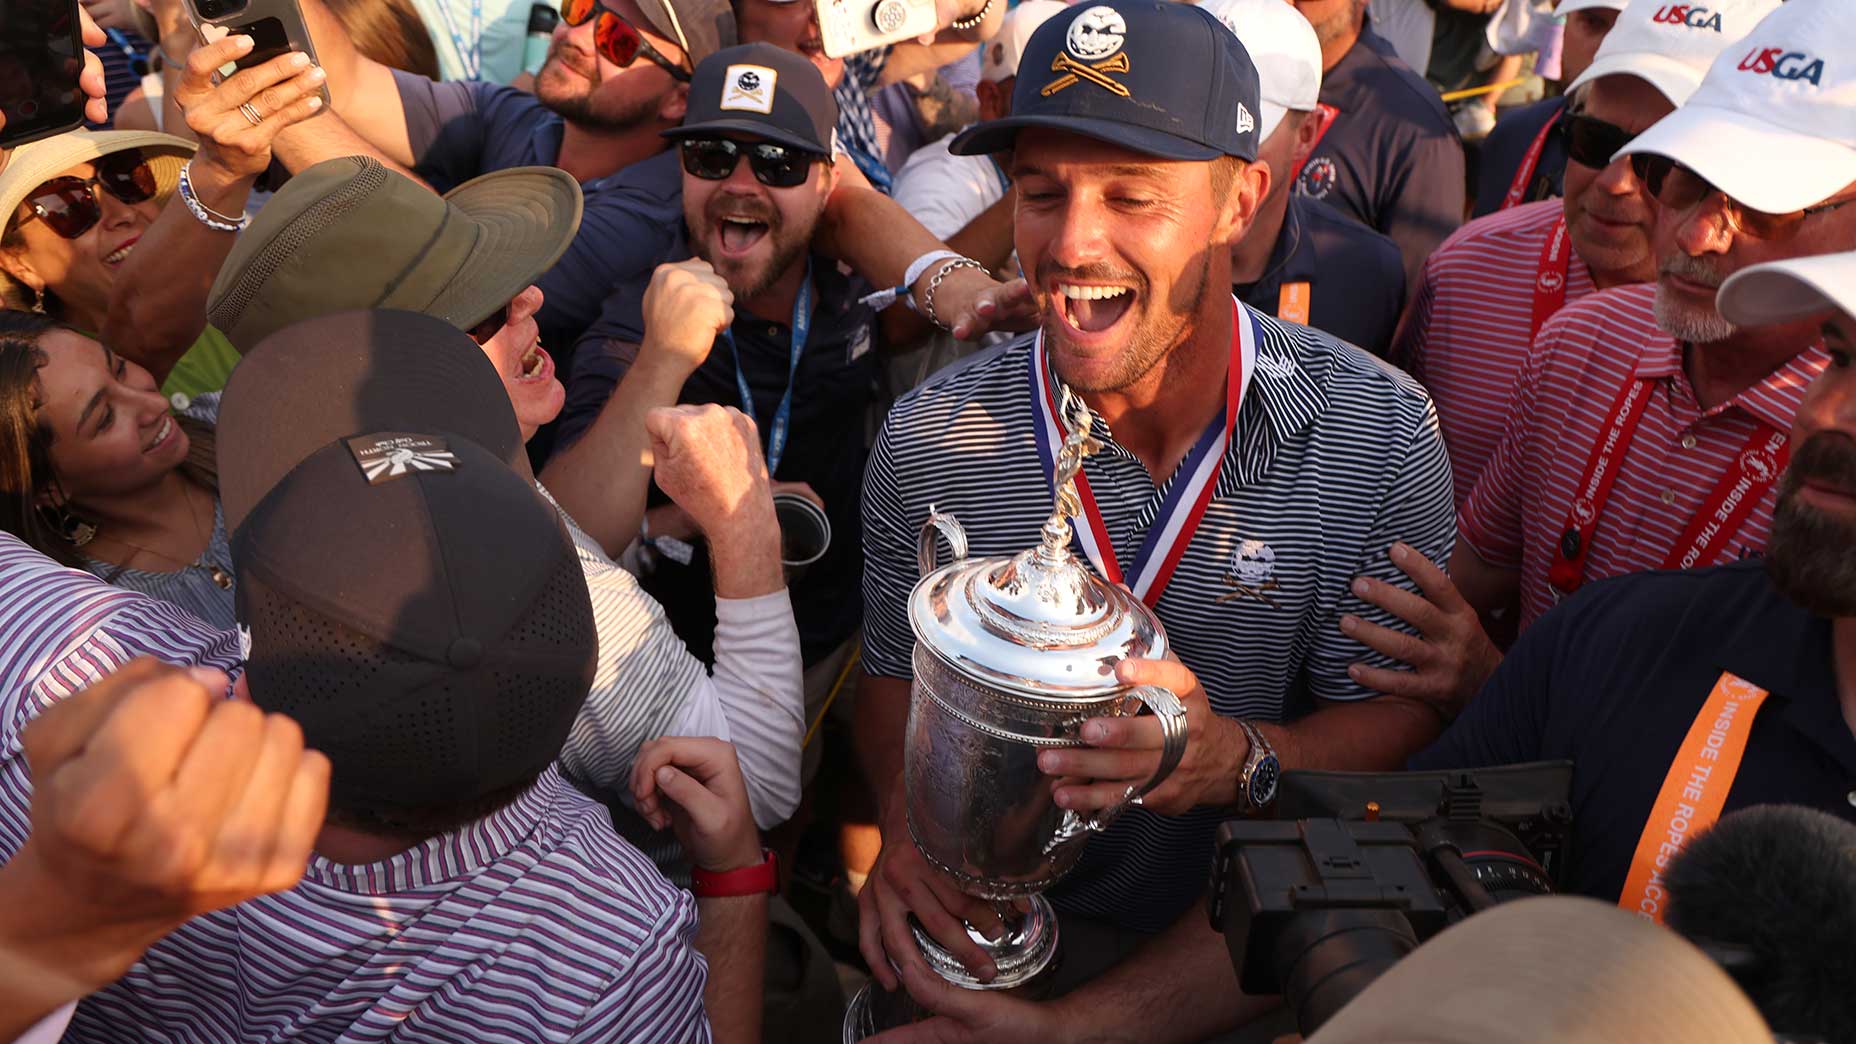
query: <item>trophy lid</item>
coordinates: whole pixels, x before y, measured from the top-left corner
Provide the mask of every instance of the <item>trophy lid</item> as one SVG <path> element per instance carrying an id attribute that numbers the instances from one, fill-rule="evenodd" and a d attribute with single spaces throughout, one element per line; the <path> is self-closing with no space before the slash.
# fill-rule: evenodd
<path id="1" fill-rule="evenodd" d="M 917 639 L 939 658 L 974 680 L 1035 698 L 1066 700 L 1110 695 L 1126 688 L 1114 675 L 1114 664 L 1125 658 L 1157 658 L 1165 655 L 1166 639 L 1157 617 L 1125 588 L 1101 581 L 1065 550 L 1053 560 L 1042 545 L 1011 557 L 958 561 L 933 572 L 919 583 L 911 596 L 910 619 Z"/>
<path id="2" fill-rule="evenodd" d="M 1085 403 L 1066 394 L 1065 405 L 1072 409 L 1070 429 L 1053 465 L 1056 506 L 1043 526 L 1041 544 L 1013 556 L 959 561 L 926 574 L 911 594 L 909 617 L 918 641 L 940 659 L 975 680 L 1027 696 L 1062 701 L 1111 695 L 1127 688 L 1116 680 L 1113 666 L 1123 658 L 1163 658 L 1167 646 L 1163 628 L 1154 613 L 1125 587 L 1105 582 L 1085 567 L 1069 550 L 1071 531 L 1068 521 L 1082 510 L 1074 483 L 1084 458 L 1100 446 L 1090 434 L 1093 419 Z M 933 559 L 932 542 L 922 545 L 924 570 Z M 955 554 L 964 556 L 964 540 Z"/>

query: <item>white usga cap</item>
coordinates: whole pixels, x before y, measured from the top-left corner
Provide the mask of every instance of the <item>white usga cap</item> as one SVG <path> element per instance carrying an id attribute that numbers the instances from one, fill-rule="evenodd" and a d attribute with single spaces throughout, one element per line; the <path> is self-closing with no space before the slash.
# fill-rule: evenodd
<path id="1" fill-rule="evenodd" d="M 1801 257 L 1754 265 L 1736 273 L 1724 282 L 1717 294 L 1716 305 L 1722 316 L 1736 325 L 1754 327 L 1791 321 L 1837 309 L 1856 322 L 1856 251 L 1836 254 Z"/>
<path id="2" fill-rule="evenodd" d="M 1602 76 L 1625 74 L 1641 78 L 1661 92 L 1674 106 L 1681 106 L 1699 87 L 1714 60 L 1753 30 L 1761 20 L 1781 5 L 1779 0 L 1710 0 L 1708 7 L 1671 4 L 1666 0 L 1630 0 L 1601 44 L 1590 66 L 1566 88 L 1569 92 Z"/>
<path id="3" fill-rule="evenodd" d="M 1307 18 L 1286 0 L 1201 0 L 1197 5 L 1209 12 L 1237 36 L 1257 68 L 1260 88 L 1259 141 L 1267 140 L 1288 110 L 1313 111 L 1318 105 L 1323 65 L 1319 40 Z"/>
<path id="4" fill-rule="evenodd" d="M 1856 180 L 1856 3 L 1849 0 L 1789 0 L 1762 20 L 1744 40 L 1719 55 L 1700 86 L 1681 107 L 1634 139 L 1619 154 L 1647 153 L 1665 156 L 1689 168 L 1741 205 L 1774 214 L 1792 213 L 1821 202 Z"/>
<path id="5" fill-rule="evenodd" d="M 1600 8 L 1618 11 L 1624 10 L 1626 6 L 1625 0 L 1563 0 L 1554 9 L 1553 13 L 1557 17 L 1562 18 L 1576 11 L 1594 8 Z"/>
<path id="6" fill-rule="evenodd" d="M 981 54 L 981 79 L 996 83 L 1016 75 L 1025 44 L 1036 29 L 1052 16 L 1064 10 L 1067 5 L 1057 0 L 1024 0 L 1006 12 L 998 32 L 984 44 Z"/>

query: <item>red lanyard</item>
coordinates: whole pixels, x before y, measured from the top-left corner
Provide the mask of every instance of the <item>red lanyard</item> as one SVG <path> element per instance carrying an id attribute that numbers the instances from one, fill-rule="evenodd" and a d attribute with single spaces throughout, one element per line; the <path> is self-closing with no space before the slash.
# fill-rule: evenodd
<path id="1" fill-rule="evenodd" d="M 1560 594 L 1570 594 L 1582 584 L 1592 538 L 1644 410 L 1654 392 L 1656 378 L 1636 378 L 1626 382 L 1610 412 L 1610 420 L 1590 456 L 1572 502 L 1549 568 L 1549 582 Z M 1787 464 L 1789 457 L 1788 435 L 1762 422 L 1704 501 L 1660 568 L 1685 569 L 1703 562 L 1721 539 L 1738 531 Z"/>
<path id="2" fill-rule="evenodd" d="M 1543 246 L 1537 267 L 1529 340 L 1530 347 L 1544 322 L 1564 306 L 1569 275 L 1571 253 L 1567 226 L 1563 213 L 1558 219 Z"/>
<path id="3" fill-rule="evenodd" d="M 1525 154 L 1499 209 L 1504 210 L 1522 203 L 1532 180 L 1548 137 L 1563 113 L 1562 109 L 1553 115 L 1541 129 Z"/>
<path id="4" fill-rule="evenodd" d="M 1297 163 L 1289 179 L 1291 186 L 1298 179 L 1307 158 L 1311 157 L 1323 138 L 1339 115 L 1339 110 L 1330 104 L 1317 102 L 1316 115 L 1318 123 L 1314 138 L 1311 142 L 1307 154 L 1302 163 Z"/>

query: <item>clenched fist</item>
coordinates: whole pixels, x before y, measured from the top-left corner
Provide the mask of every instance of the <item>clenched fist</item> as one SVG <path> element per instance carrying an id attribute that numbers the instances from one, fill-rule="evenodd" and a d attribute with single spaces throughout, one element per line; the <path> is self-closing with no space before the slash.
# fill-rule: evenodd
<path id="1" fill-rule="evenodd" d="M 643 300 L 644 344 L 642 351 L 662 352 L 685 363 L 692 373 L 706 359 L 717 337 L 733 323 L 734 294 L 706 260 L 693 259 L 683 262 L 661 265 L 655 270 Z"/>
<path id="2" fill-rule="evenodd" d="M 784 586 L 778 558 L 779 532 L 755 421 L 735 409 L 711 404 L 655 408 L 645 415 L 657 486 L 687 513 L 708 541 L 716 592 L 720 597 L 745 598 L 772 592 Z"/>

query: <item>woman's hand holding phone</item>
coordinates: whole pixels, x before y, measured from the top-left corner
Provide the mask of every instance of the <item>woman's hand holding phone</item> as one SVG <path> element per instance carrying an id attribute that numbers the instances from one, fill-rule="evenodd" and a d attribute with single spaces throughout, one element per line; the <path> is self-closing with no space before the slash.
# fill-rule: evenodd
<path id="1" fill-rule="evenodd" d="M 216 71 L 249 53 L 254 43 L 248 35 L 234 34 L 193 49 L 175 94 L 201 146 L 193 161 L 193 178 L 198 188 L 253 179 L 270 166 L 272 141 L 280 131 L 317 113 L 323 104 L 320 93 L 326 76 L 305 53 L 292 52 L 235 73 L 214 84 Z"/>

